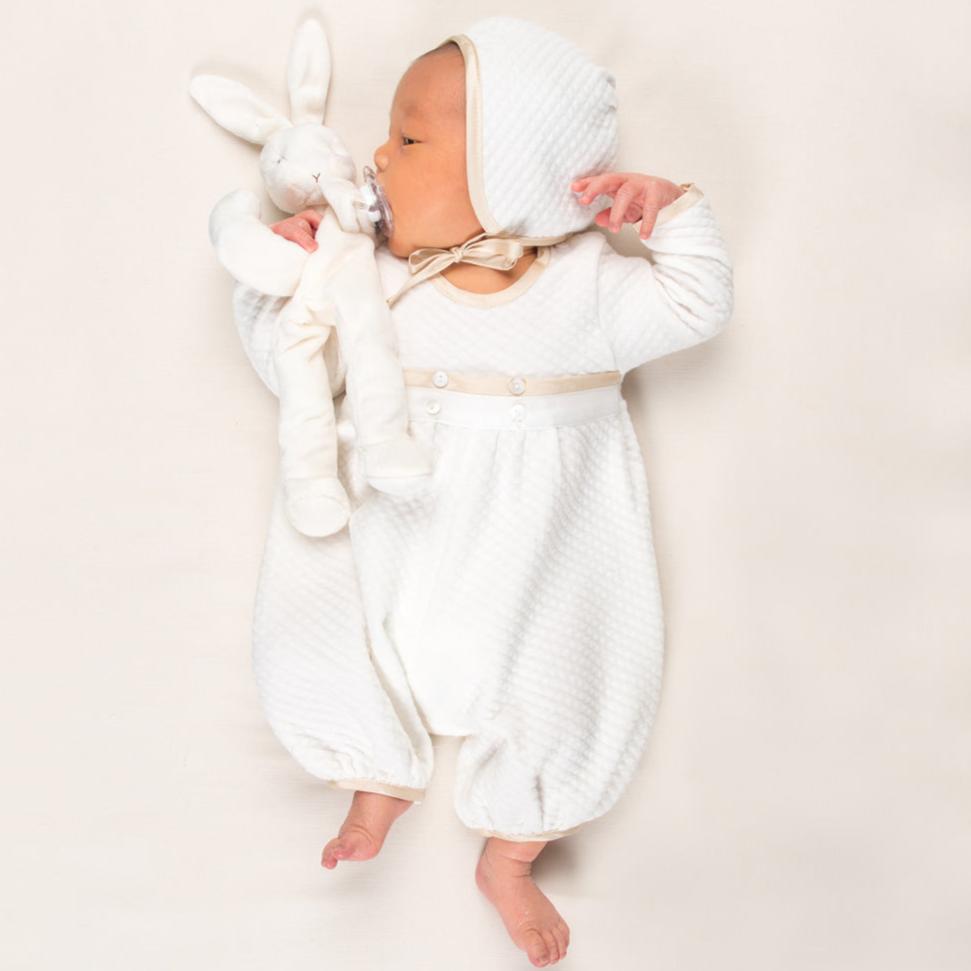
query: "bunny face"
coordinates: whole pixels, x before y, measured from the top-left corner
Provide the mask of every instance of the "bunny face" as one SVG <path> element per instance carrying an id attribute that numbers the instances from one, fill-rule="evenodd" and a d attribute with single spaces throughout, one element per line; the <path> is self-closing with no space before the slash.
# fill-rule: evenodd
<path id="1" fill-rule="evenodd" d="M 465 80 L 464 60 L 456 48 L 452 46 L 427 53 L 414 61 L 399 81 L 391 108 L 388 139 L 374 151 L 376 179 L 385 192 L 394 217 L 392 233 L 387 246 L 394 255 L 404 258 L 423 246 L 451 247 L 482 231 L 471 203 L 466 174 Z"/>
<path id="2" fill-rule="evenodd" d="M 356 166 L 338 135 L 323 123 L 331 72 L 331 60 L 325 32 L 318 20 L 311 18 L 300 25 L 294 36 L 288 61 L 287 80 L 291 109 L 289 118 L 259 97 L 245 85 L 219 75 L 201 74 L 194 76 L 189 86 L 190 94 L 219 125 L 245 140 L 262 146 L 260 169 L 268 192 L 277 208 L 292 214 L 308 207 L 326 205 L 328 188 L 332 200 L 349 199 L 348 188 L 355 191 Z M 348 207 L 347 221 L 353 223 L 352 209 Z"/>
<path id="3" fill-rule="evenodd" d="M 260 155 L 260 170 L 269 195 L 276 206 L 284 212 L 295 213 L 312 206 L 326 205 L 323 190 L 329 182 L 338 181 L 354 182 L 357 167 L 340 139 L 333 130 L 319 124 L 307 123 L 278 130 L 269 137 Z"/>

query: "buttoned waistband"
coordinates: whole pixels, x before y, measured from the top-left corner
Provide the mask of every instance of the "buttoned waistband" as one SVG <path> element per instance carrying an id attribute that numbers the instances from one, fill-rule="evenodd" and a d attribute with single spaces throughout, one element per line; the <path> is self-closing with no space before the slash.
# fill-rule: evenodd
<path id="1" fill-rule="evenodd" d="M 615 413 L 624 405 L 619 382 L 597 387 L 543 394 L 533 391 L 528 397 L 505 394 L 473 393 L 456 390 L 451 387 L 441 388 L 407 385 L 406 391 L 411 421 L 431 421 L 470 427 L 523 429 L 578 424 Z"/>
<path id="2" fill-rule="evenodd" d="M 430 369 L 404 368 L 403 373 L 406 386 L 446 389 L 484 395 L 520 396 L 565 393 L 612 385 L 620 385 L 623 376 L 616 370 L 599 372 L 542 376 L 523 374 L 505 374 L 494 372 L 461 372 Z"/>

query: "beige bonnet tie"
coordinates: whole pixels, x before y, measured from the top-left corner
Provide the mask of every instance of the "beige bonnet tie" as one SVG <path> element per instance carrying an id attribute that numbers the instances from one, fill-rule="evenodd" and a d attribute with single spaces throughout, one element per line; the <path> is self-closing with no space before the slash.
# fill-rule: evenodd
<path id="1" fill-rule="evenodd" d="M 527 237 L 499 237 L 483 232 L 458 245 L 449 248 L 423 247 L 412 252 L 408 258 L 409 269 L 412 275 L 396 293 L 386 300 L 390 308 L 411 287 L 439 273 L 453 263 L 465 262 L 497 269 L 507 270 L 512 268 L 524 253 L 527 246 L 552 244 L 566 239 L 569 234 L 557 237 L 546 237 L 537 242 Z"/>

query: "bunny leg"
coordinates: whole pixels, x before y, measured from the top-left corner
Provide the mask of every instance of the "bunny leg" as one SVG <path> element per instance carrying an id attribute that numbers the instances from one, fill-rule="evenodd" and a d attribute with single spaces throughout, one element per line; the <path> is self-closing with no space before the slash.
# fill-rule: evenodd
<path id="1" fill-rule="evenodd" d="M 350 504 L 345 490 L 337 475 L 337 443 L 335 415 L 328 371 L 323 348 L 333 331 L 333 313 L 327 306 L 310 307 L 299 289 L 281 315 L 274 345 L 274 362 L 278 380 L 280 405 L 279 440 L 281 451 L 281 475 L 287 515 L 294 527 L 306 536 L 323 537 L 338 531 L 346 524 L 350 515 Z"/>
<path id="2" fill-rule="evenodd" d="M 366 479 L 377 490 L 399 495 L 421 490 L 431 480 L 432 460 L 427 448 L 409 434 L 409 410 L 401 365 L 397 355 L 393 324 L 374 258 L 374 241 L 368 235 L 343 233 L 331 209 L 324 213 L 316 235 L 319 248 L 308 261 L 312 275 L 315 271 L 317 253 L 326 254 L 327 292 L 337 305 L 336 324 L 342 355 L 346 365 L 345 380 L 349 410 L 356 431 Z"/>

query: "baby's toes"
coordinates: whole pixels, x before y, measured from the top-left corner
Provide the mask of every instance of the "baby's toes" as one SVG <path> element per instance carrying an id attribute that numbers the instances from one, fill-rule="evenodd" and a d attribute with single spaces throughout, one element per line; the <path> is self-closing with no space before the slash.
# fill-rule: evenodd
<path id="1" fill-rule="evenodd" d="M 341 860 L 348 860 L 357 861 L 370 859 L 376 855 L 380 848 L 380 842 L 363 829 L 350 828 L 330 841 L 325 847 L 323 852 L 322 863 L 326 868 L 332 868 Z"/>
<path id="2" fill-rule="evenodd" d="M 336 837 L 328 842 L 323 849 L 321 862 L 324 867 L 332 869 L 337 865 L 338 859 L 345 858 L 343 855 L 346 851 L 341 837 Z"/>
<path id="3" fill-rule="evenodd" d="M 538 930 L 530 929 L 525 932 L 523 939 L 523 944 L 527 952 L 529 960 L 537 967 L 546 966 L 549 962 L 549 948 L 542 934 Z"/>
<path id="4" fill-rule="evenodd" d="M 558 940 L 551 928 L 543 933 L 548 947 L 549 959 L 548 964 L 554 964 L 561 958 L 561 953 Z"/>

